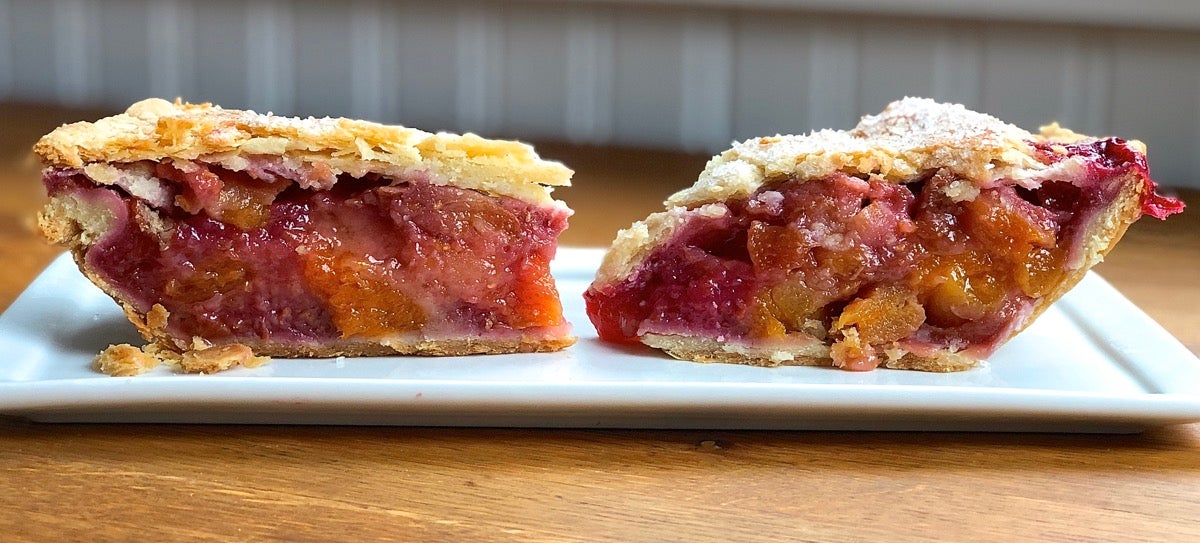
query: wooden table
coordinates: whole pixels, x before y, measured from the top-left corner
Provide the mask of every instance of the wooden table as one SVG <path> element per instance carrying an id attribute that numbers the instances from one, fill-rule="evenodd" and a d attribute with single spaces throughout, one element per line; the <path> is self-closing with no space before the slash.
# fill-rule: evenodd
<path id="1" fill-rule="evenodd" d="M 1135 436 L 812 432 L 654 431 L 135 425 L 44 425 L 0 419 L 0 539 L 7 541 L 98 540 L 421 540 L 484 541 L 901 540 L 1200 541 L 1200 425 L 1170 427 Z M 576 186 L 560 193 L 577 211 L 563 244 L 603 245 L 616 229 L 654 209 L 665 195 L 691 181 L 706 157 L 657 152 L 544 145 L 541 152 L 577 167 Z M 1163 223 L 1149 219 L 1139 222 L 1098 270 L 1193 350 L 1200 353 L 1200 213 L 1192 211 Z M 58 251 L 34 237 L 31 218 L 41 198 L 36 165 L 23 161 L 31 141 L 60 121 L 94 113 L 0 105 L 0 300 L 3 309 Z M 1197 206 L 1199 193 L 1184 193 Z"/>

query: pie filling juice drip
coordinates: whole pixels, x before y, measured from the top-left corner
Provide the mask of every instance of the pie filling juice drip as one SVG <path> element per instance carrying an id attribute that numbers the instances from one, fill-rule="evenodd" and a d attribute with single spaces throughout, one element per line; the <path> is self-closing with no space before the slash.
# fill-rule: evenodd
<path id="1" fill-rule="evenodd" d="M 833 363 L 845 369 L 872 370 L 890 346 L 919 355 L 947 347 L 977 358 L 987 356 L 1016 329 L 1026 324 L 1036 299 L 1052 293 L 1071 268 L 1088 220 L 1116 198 L 1121 189 L 1116 180 L 1133 167 L 1145 171 L 1144 158 L 1116 139 L 1068 146 L 1065 155 L 1046 149 L 1048 163 L 1073 155 L 1087 159 L 1086 178 L 1046 181 L 1034 190 L 1001 183 L 964 196 L 974 186 L 943 169 L 906 184 L 892 184 L 840 174 L 816 180 L 785 180 L 762 187 L 747 199 L 725 202 L 725 214 L 692 213 L 667 242 L 653 251 L 625 281 L 589 289 L 585 295 L 588 312 L 603 340 L 636 341 L 644 334 L 704 336 L 746 345 L 830 340 Z M 1170 207 L 1182 204 L 1155 194 L 1151 185 L 1144 206 Z"/>
<path id="2" fill-rule="evenodd" d="M 549 268 L 558 234 L 566 228 L 567 210 L 541 208 L 510 197 L 493 197 L 469 190 L 437 185 L 421 180 L 341 179 L 331 191 L 305 190 L 284 181 L 266 182 L 213 166 L 189 163 L 188 172 L 160 163 L 156 175 L 177 181 L 176 205 L 156 210 L 114 188 L 98 186 L 79 171 L 50 171 L 44 179 L 51 195 L 69 194 L 105 209 L 114 217 L 112 228 L 86 254 L 87 262 L 100 279 L 126 295 L 145 313 L 157 302 L 169 312 L 168 330 L 185 349 L 194 335 L 216 342 L 273 341 L 304 345 L 339 339 L 437 338 L 471 336 L 556 337 L 565 323 Z"/>

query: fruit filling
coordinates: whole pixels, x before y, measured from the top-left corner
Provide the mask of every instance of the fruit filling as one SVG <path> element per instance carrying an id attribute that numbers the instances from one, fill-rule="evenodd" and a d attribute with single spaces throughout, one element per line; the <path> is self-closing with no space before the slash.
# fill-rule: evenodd
<path id="1" fill-rule="evenodd" d="M 851 370 L 873 370 L 892 348 L 919 355 L 946 348 L 978 359 L 986 356 L 1030 318 L 1036 299 L 1055 293 L 1071 271 L 1080 268 L 1085 225 L 1119 195 L 1122 178 L 1134 168 L 1145 174 L 1145 158 L 1118 139 L 1043 149 L 1047 165 L 1071 158 L 1083 166 L 1072 175 L 1024 183 L 998 182 L 981 187 L 946 170 L 932 171 L 901 185 L 839 173 L 820 179 L 784 179 L 765 185 L 748 197 L 688 210 L 668 241 L 648 254 L 625 280 L 591 287 L 586 294 L 587 310 L 602 339 L 628 343 L 648 334 L 707 337 L 747 345 L 829 341 L 834 365 Z M 1155 194 L 1150 183 L 1142 212 L 1156 216 L 1179 212 L 1181 202 Z"/>
<path id="2" fill-rule="evenodd" d="M 566 228 L 569 210 L 432 183 L 418 175 L 402 179 L 340 176 L 329 190 L 269 175 L 230 171 L 210 163 L 169 162 L 123 165 L 121 176 L 161 182 L 152 190 L 133 191 L 133 182 L 98 183 L 81 170 L 52 169 L 43 178 L 51 197 L 67 197 L 109 215 L 108 228 L 85 255 L 91 273 L 130 299 L 140 313 L 154 315 L 154 304 L 166 310 L 168 331 L 179 348 L 187 348 L 195 335 L 216 343 L 287 343 L 303 354 L 306 346 L 359 339 L 374 341 L 479 337 L 537 341 L 565 336 L 567 326 L 549 269 L 558 234 Z M 130 191 L 166 195 L 150 200 L 131 196 Z"/>

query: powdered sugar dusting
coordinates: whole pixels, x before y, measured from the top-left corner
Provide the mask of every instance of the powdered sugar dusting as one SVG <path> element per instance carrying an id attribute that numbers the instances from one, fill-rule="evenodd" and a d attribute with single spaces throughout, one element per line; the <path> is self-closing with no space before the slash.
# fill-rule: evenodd
<path id="1" fill-rule="evenodd" d="M 1009 140 L 1024 140 L 1032 137 L 1028 132 L 989 115 L 970 110 L 959 104 L 944 104 L 923 98 L 906 98 L 892 103 L 879 115 L 865 116 L 851 133 L 854 137 L 882 140 L 899 149 L 914 149 L 948 140 L 959 139 L 997 146 L 1003 145 Z"/>
<path id="2" fill-rule="evenodd" d="M 211 104 L 172 103 L 161 99 L 148 99 L 131 105 L 127 112 L 91 122 L 80 122 L 62 126 L 40 139 L 34 150 L 48 166 L 78 169 L 93 163 L 131 163 L 140 161 L 199 160 L 205 157 L 219 157 L 223 164 L 238 172 L 249 160 L 259 156 L 279 156 L 296 164 L 306 164 L 322 170 L 314 172 L 323 181 L 315 186 L 328 187 L 342 172 L 358 178 L 370 173 L 392 175 L 423 172 L 435 183 L 517 198 L 533 203 L 562 207 L 550 195 L 550 186 L 567 186 L 573 171 L 559 163 L 541 159 L 531 147 L 520 142 L 485 139 L 472 134 L 431 133 L 406 127 L 342 118 L 294 118 L 219 107 Z"/>
<path id="3" fill-rule="evenodd" d="M 988 115 L 971 111 L 959 104 L 945 104 L 922 98 L 906 98 L 892 103 L 881 114 L 864 117 L 852 130 L 821 130 L 805 135 L 780 135 L 751 139 L 737 144 L 711 161 L 694 186 L 679 192 L 668 199 L 667 204 L 688 207 L 750 195 L 765 182 L 787 178 L 816 179 L 840 172 L 855 175 L 870 175 L 890 183 L 906 183 L 926 172 L 944 168 L 973 183 L 986 186 L 995 180 L 1014 178 L 1017 172 L 1042 169 L 1048 166 L 1037 158 L 1030 142 L 1042 138 Z"/>

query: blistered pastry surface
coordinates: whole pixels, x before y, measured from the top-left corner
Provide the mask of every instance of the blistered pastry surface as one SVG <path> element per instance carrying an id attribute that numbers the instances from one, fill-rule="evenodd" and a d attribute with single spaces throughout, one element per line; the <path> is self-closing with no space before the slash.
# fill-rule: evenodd
<path id="1" fill-rule="evenodd" d="M 968 110 L 961 105 L 941 103 L 922 98 L 906 98 L 892 103 L 881 114 L 863 117 L 855 128 L 848 130 L 821 130 L 805 135 L 779 135 L 746 140 L 711 159 L 695 184 L 671 196 L 667 201 L 668 206 L 692 207 L 749 195 L 765 183 L 785 178 L 816 179 L 838 172 L 876 176 L 889 182 L 903 183 L 931 170 L 946 169 L 979 185 L 985 185 L 997 179 L 1020 179 L 1048 167 L 1037 159 L 1030 141 L 1053 141 L 1066 143 L 1090 139 L 1055 125 L 1046 126 L 1038 136 L 989 115 Z"/>
<path id="2" fill-rule="evenodd" d="M 132 163 L 145 160 L 214 160 L 226 165 L 261 156 L 281 156 L 293 162 L 326 165 L 336 173 L 349 173 L 357 178 L 370 173 L 392 176 L 418 173 L 427 175 L 432 182 L 514 197 L 537 203 L 552 203 L 547 186 L 568 186 L 573 172 L 562 164 L 541 159 L 530 146 L 519 142 L 487 139 L 471 134 L 430 133 L 415 129 L 342 118 L 294 118 L 223 108 L 209 104 L 190 104 L 150 98 L 131 105 L 126 112 L 92 122 L 65 124 L 42 138 L 33 149 L 49 167 L 82 168 L 94 163 Z"/>

